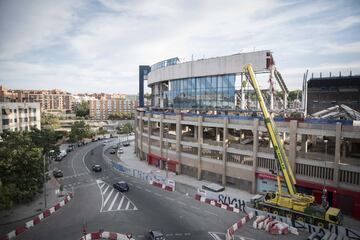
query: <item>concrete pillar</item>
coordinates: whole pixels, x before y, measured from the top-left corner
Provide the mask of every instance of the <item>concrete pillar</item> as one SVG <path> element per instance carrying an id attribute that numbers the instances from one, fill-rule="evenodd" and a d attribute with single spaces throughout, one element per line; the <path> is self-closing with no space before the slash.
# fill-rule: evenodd
<path id="1" fill-rule="evenodd" d="M 181 120 L 182 116 L 179 114 L 178 116 L 177 114 L 176 125 L 176 154 L 178 162 L 178 164 L 176 166 L 176 172 L 179 174 L 181 174 L 181 127 Z"/>
<path id="2" fill-rule="evenodd" d="M 144 112 L 140 112 L 140 122 L 139 126 L 140 134 L 139 132 L 140 136 L 140 152 L 139 154 L 140 160 L 143 160 L 143 128 L 144 130 L 143 124 Z"/>
<path id="3" fill-rule="evenodd" d="M 201 165 L 202 148 L 203 140 L 203 125 L 202 127 L 203 117 L 201 116 L 199 117 L 198 118 L 198 160 L 196 165 L 197 169 L 197 179 L 200 180 L 201 178 L 201 170 L 202 172 Z"/>
<path id="4" fill-rule="evenodd" d="M 306 134 L 302 134 L 301 137 L 301 151 L 303 154 L 307 153 L 308 149 L 308 143 L 307 136 Z"/>
<path id="5" fill-rule="evenodd" d="M 290 123 L 290 134 L 289 139 L 290 137 L 289 155 L 289 161 L 291 168 L 295 176 L 295 167 L 296 159 L 297 135 L 297 124 L 298 124 L 297 120 L 291 120 Z"/>
<path id="6" fill-rule="evenodd" d="M 245 86 L 243 84 L 243 73 L 241 73 L 241 110 L 245 110 L 245 97 L 244 88 Z"/>
<path id="7" fill-rule="evenodd" d="M 198 127 L 196 126 L 194 126 L 194 140 L 198 141 Z"/>
<path id="8" fill-rule="evenodd" d="M 228 124 L 229 120 L 228 118 L 224 118 L 223 136 L 223 151 L 222 160 L 223 164 L 222 181 L 222 185 L 225 186 L 226 184 L 226 168 L 227 156 L 228 138 Z"/>
<path id="9" fill-rule="evenodd" d="M 163 122 L 164 116 L 162 113 L 160 116 L 160 128 L 159 132 L 160 144 L 160 153 L 163 158 L 167 152 L 165 154 L 164 151 L 163 137 L 164 129 L 164 124 Z M 167 151 L 167 147 L 169 146 L 166 146 L 165 151 Z M 166 157 L 167 159 L 167 156 Z"/>
<path id="10" fill-rule="evenodd" d="M 138 149 L 139 147 L 138 148 L 139 133 L 138 135 L 139 127 L 139 123 L 138 118 L 139 112 L 137 111 L 135 111 L 135 118 L 134 122 L 135 130 L 135 137 L 134 152 L 136 155 L 137 157 L 138 155 Z"/>
<path id="11" fill-rule="evenodd" d="M 253 131 L 252 129 L 253 135 L 253 157 L 252 155 L 253 163 L 252 167 L 253 173 L 253 175 L 251 180 L 252 184 L 252 186 L 251 190 L 252 194 L 255 194 L 257 190 L 256 187 L 256 178 L 257 160 L 257 155 L 259 142 L 258 135 L 259 119 L 254 119 L 253 122 Z"/>
<path id="12" fill-rule="evenodd" d="M 219 142 L 220 142 L 220 132 L 218 127 L 214 128 L 216 129 L 216 141 Z"/>
<path id="13" fill-rule="evenodd" d="M 148 116 L 148 143 L 147 141 L 148 147 L 148 153 L 151 153 L 151 143 L 150 143 L 151 141 L 150 136 L 151 138 L 151 133 L 152 129 L 151 124 L 152 126 L 151 121 L 152 113 L 149 113 Z"/>
<path id="14" fill-rule="evenodd" d="M 339 173 L 339 165 L 341 161 L 340 159 L 341 157 L 341 140 L 342 124 L 338 122 L 339 123 L 336 123 L 335 143 L 335 152 L 334 171 L 334 178 L 333 180 L 336 186 L 338 186 L 339 182 L 338 183 Z"/>

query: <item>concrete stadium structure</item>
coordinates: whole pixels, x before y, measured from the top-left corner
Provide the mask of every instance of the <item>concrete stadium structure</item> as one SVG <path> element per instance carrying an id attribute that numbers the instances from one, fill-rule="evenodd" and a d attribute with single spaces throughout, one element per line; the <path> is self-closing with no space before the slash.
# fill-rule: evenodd
<path id="1" fill-rule="evenodd" d="M 187 106 L 175 106 L 165 102 L 166 96 L 171 90 L 171 82 L 186 80 L 205 78 L 216 76 L 219 84 L 219 76 L 230 75 L 242 75 L 242 67 L 248 63 L 252 63 L 257 73 L 269 73 L 273 60 L 269 51 L 233 55 L 183 63 L 173 62 L 161 62 L 152 66 L 151 71 L 147 76 L 148 84 L 152 89 L 153 100 L 152 111 L 138 109 L 135 120 L 136 132 L 135 150 L 140 159 L 154 165 L 196 178 L 233 186 L 252 192 L 276 191 L 277 185 L 274 173 L 277 169 L 277 165 L 267 131 L 260 117 L 242 116 L 230 112 L 231 105 L 217 108 L 217 114 L 202 114 L 197 110 L 207 106 L 196 105 L 195 110 L 191 105 L 187 105 L 188 111 L 184 111 Z M 331 121 L 312 119 L 294 120 L 279 118 L 276 122 L 296 178 L 298 191 L 315 195 L 316 201 L 321 202 L 321 191 L 325 186 L 328 191 L 328 199 L 331 206 L 341 208 L 344 213 L 360 219 L 360 128 L 354 121 Z M 195 99 L 209 101 L 200 91 L 200 97 L 195 93 Z M 179 102 L 185 100 L 181 97 Z"/>

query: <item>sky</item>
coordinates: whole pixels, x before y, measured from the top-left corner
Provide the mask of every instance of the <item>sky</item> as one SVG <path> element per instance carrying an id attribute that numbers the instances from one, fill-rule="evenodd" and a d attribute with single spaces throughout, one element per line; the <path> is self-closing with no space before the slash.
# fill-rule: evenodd
<path id="1" fill-rule="evenodd" d="M 355 0 L 331 1 L 302 1 L 254 0 L 250 1 L 234 0 L 193 0 L 189 1 L 165 0 L 60 0 L 0 0 L 0 84 L 10 89 L 61 89 L 74 93 L 86 92 L 91 93 L 97 92 L 138 94 L 138 65 L 151 65 L 167 58 L 178 57 L 182 62 L 194 59 L 207 58 L 257 50 L 272 50 L 276 65 L 290 89 L 301 89 L 303 75 L 307 70 L 317 76 L 322 72 L 322 76 L 338 75 L 341 70 L 342 75 L 360 74 L 360 1 Z"/>

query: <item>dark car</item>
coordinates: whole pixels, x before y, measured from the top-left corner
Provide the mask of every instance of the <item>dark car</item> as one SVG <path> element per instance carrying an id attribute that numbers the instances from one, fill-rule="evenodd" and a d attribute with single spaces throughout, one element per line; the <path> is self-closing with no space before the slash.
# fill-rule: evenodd
<path id="1" fill-rule="evenodd" d="M 61 161 L 63 158 L 63 156 L 59 155 L 55 157 L 55 161 Z"/>
<path id="2" fill-rule="evenodd" d="M 124 142 L 123 143 L 124 148 L 125 147 L 130 146 L 130 142 L 128 141 Z"/>
<path id="3" fill-rule="evenodd" d="M 121 181 L 117 182 L 113 184 L 113 188 L 116 189 L 121 192 L 125 192 L 129 191 L 129 185 L 124 181 Z"/>
<path id="4" fill-rule="evenodd" d="M 78 145 L 78 147 L 80 147 L 84 145 L 82 142 L 80 142 L 76 145 Z"/>
<path id="5" fill-rule="evenodd" d="M 101 166 L 99 165 L 93 165 L 92 168 L 93 171 L 96 172 L 101 172 L 102 170 Z"/>
<path id="6" fill-rule="evenodd" d="M 53 172 L 53 176 L 56 178 L 63 177 L 63 172 L 59 169 L 54 169 Z"/>
<path id="7" fill-rule="evenodd" d="M 70 152 L 74 150 L 74 144 L 73 146 L 72 144 L 67 147 L 67 152 Z"/>
<path id="8" fill-rule="evenodd" d="M 110 152 L 110 154 L 115 154 L 116 152 L 115 148 L 114 150 L 113 148 Z"/>
<path id="9" fill-rule="evenodd" d="M 146 239 L 153 240 L 165 240 L 165 238 L 164 234 L 159 231 L 150 230 L 148 236 L 148 238 Z"/>

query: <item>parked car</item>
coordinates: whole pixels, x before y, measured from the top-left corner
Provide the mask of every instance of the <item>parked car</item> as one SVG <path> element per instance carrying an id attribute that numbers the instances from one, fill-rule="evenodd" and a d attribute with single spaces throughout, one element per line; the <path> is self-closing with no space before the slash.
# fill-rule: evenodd
<path id="1" fill-rule="evenodd" d="M 120 154 L 124 153 L 123 149 L 121 148 L 119 148 L 118 151 L 119 155 Z"/>
<path id="2" fill-rule="evenodd" d="M 79 147 L 83 146 L 84 145 L 83 142 L 80 142 L 76 145 Z"/>
<path id="3" fill-rule="evenodd" d="M 70 152 L 74 150 L 74 146 L 75 145 L 72 144 L 68 145 L 67 150 L 67 152 Z"/>
<path id="4" fill-rule="evenodd" d="M 212 184 L 202 185 L 202 189 L 214 192 L 221 192 L 225 190 L 225 187 L 224 187 L 220 185 L 215 183 L 210 183 Z"/>
<path id="5" fill-rule="evenodd" d="M 123 146 L 125 147 L 130 146 L 130 142 L 129 141 L 125 141 L 124 143 L 123 141 Z"/>
<path id="6" fill-rule="evenodd" d="M 116 154 L 116 150 L 115 149 L 111 149 L 110 154 Z"/>
<path id="7" fill-rule="evenodd" d="M 63 177 L 63 172 L 59 169 L 54 169 L 53 172 L 53 176 L 56 178 Z"/>
<path id="8" fill-rule="evenodd" d="M 113 145 L 112 147 L 113 149 L 117 149 L 117 145 Z"/>
<path id="9" fill-rule="evenodd" d="M 121 181 L 117 182 L 113 184 L 113 188 L 116 189 L 121 192 L 125 192 L 129 191 L 129 185 L 124 181 Z"/>
<path id="10" fill-rule="evenodd" d="M 164 234 L 159 231 L 150 230 L 148 236 L 148 238 L 146 239 L 153 240 L 165 240 L 165 238 Z"/>
<path id="11" fill-rule="evenodd" d="M 102 171 L 102 167 L 99 165 L 93 165 L 92 168 L 93 171 L 96 172 L 101 172 Z"/>

